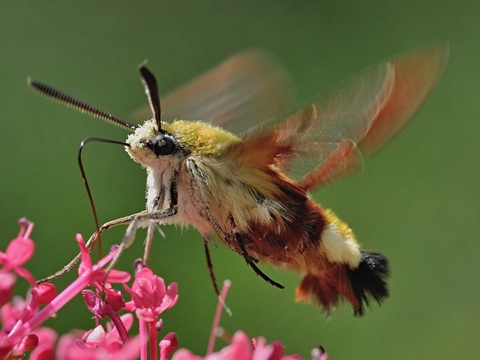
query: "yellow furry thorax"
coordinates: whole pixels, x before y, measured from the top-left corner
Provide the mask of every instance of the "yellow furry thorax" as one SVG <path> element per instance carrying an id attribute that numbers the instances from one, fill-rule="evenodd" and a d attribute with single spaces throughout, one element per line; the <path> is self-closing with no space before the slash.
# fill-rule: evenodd
<path id="1" fill-rule="evenodd" d="M 170 123 L 162 123 L 162 128 L 174 136 L 180 143 L 191 151 L 200 155 L 211 156 L 215 157 L 221 155 L 222 150 L 227 146 L 233 143 L 240 141 L 240 138 L 233 134 L 221 128 L 202 121 L 175 120 Z"/>

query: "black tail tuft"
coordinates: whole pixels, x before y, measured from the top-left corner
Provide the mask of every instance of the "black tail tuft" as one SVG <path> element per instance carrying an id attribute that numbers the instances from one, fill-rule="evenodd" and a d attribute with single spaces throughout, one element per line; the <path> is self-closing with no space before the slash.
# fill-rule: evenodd
<path id="1" fill-rule="evenodd" d="M 359 302 L 359 306 L 355 308 L 355 316 L 362 316 L 364 312 L 363 304 L 369 306 L 373 298 L 379 304 L 389 296 L 386 280 L 385 280 L 389 275 L 389 266 L 387 258 L 381 254 L 369 252 L 362 252 L 362 260 L 357 268 L 348 270 L 348 275 L 353 293 Z"/>

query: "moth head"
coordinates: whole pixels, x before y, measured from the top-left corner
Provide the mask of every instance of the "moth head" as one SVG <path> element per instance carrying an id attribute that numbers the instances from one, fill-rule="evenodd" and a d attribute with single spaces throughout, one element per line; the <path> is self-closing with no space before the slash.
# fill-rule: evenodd
<path id="1" fill-rule="evenodd" d="M 134 160 L 147 167 L 155 167 L 156 164 L 166 161 L 179 154 L 180 150 L 180 144 L 171 133 L 162 128 L 161 114 L 161 110 L 158 87 L 155 77 L 143 64 L 139 68 L 143 85 L 152 111 L 153 118 L 148 120 L 141 126 L 136 128 L 133 134 L 129 135 L 126 142 L 127 143 L 126 150 Z"/>
<path id="2" fill-rule="evenodd" d="M 155 119 L 151 119 L 146 121 L 143 125 L 137 128 L 134 133 L 128 136 L 126 143 L 129 145 L 125 147 L 126 150 L 132 158 L 134 160 L 147 167 L 155 167 L 157 164 L 170 161 L 174 158 L 184 153 L 184 151 L 181 145 L 174 135 L 162 129 L 158 130 L 157 124 Z"/>

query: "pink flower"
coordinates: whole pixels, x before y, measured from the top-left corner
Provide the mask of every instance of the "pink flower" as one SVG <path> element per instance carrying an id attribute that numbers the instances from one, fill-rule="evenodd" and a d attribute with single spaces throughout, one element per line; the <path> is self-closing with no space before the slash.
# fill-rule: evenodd
<path id="1" fill-rule="evenodd" d="M 127 303 L 127 308 L 132 310 L 136 308 L 136 314 L 139 319 L 140 335 L 141 339 L 146 339 L 147 335 L 147 328 L 148 326 L 149 346 L 150 359 L 157 359 L 157 348 L 158 316 L 166 310 L 174 306 L 178 298 L 177 284 L 173 283 L 166 287 L 163 279 L 155 274 L 149 268 L 142 268 L 137 273 L 133 284 L 131 288 L 124 284 L 123 285 L 125 289 L 132 297 L 132 302 Z M 142 348 L 141 359 L 147 359 L 147 352 L 145 348 Z"/>
<path id="2" fill-rule="evenodd" d="M 104 258 L 100 259 L 96 265 L 93 265 L 89 252 L 81 235 L 77 233 L 76 239 L 80 248 L 81 256 L 81 263 L 78 270 L 79 278 L 84 276 L 88 278 L 88 286 L 94 286 L 101 291 L 104 287 L 104 282 L 113 283 L 124 283 L 130 280 L 130 274 L 126 272 L 113 269 L 109 270 L 101 269 L 105 266 L 113 259 L 118 247 L 114 247 Z"/>
<path id="3" fill-rule="evenodd" d="M 102 282 L 106 279 L 107 271 L 101 268 L 109 263 L 115 255 L 117 249 L 114 249 L 106 256 L 99 261 L 96 265 L 92 265 L 92 261 L 80 234 L 76 238 L 80 248 L 82 258 L 82 262 L 79 271 L 79 277 L 75 280 L 64 290 L 54 298 L 42 309 L 29 318 L 26 322 L 20 319 L 12 330 L 8 335 L 8 346 L 15 347 L 22 339 L 30 334 L 36 329 L 45 321 L 60 310 L 62 307 L 87 286 L 92 285 L 102 288 Z M 124 282 L 129 280 L 130 276 L 128 273 L 119 271 L 111 271 L 108 275 L 108 280 L 118 282 Z M 46 287 L 38 292 L 39 301 L 43 301 L 52 295 L 52 291 Z"/>
<path id="4" fill-rule="evenodd" d="M 83 290 L 82 294 L 89 310 L 96 316 L 100 318 L 109 317 L 120 335 L 124 343 L 128 341 L 128 334 L 126 329 L 117 312 L 125 307 L 125 302 L 120 292 L 110 288 L 105 288 L 103 295 L 104 299 L 100 298 L 96 293 L 90 290 Z"/>
<path id="5" fill-rule="evenodd" d="M 16 238 L 11 241 L 4 253 L 0 251 L 0 263 L 4 265 L 2 271 L 6 272 L 13 271 L 18 275 L 26 279 L 31 285 L 35 285 L 35 280 L 29 271 L 22 266 L 25 263 L 32 257 L 35 248 L 34 243 L 29 237 L 33 229 L 34 224 L 26 219 L 23 218 L 19 220 L 20 226 L 20 231 Z"/>
<path id="6" fill-rule="evenodd" d="M 19 296 L 15 296 L 10 302 L 4 305 L 0 309 L 0 320 L 2 327 L 2 331 L 1 335 L 7 335 L 14 327 L 17 322 L 21 317 L 24 311 L 27 306 L 27 302 Z"/>
<path id="7" fill-rule="evenodd" d="M 88 250 L 81 236 L 77 234 L 76 239 L 80 248 L 81 262 L 78 272 L 79 276 L 58 295 L 53 284 L 34 284 L 27 302 L 18 297 L 12 297 L 12 290 L 16 279 L 14 273 L 26 278 L 30 283 L 35 279 L 22 265 L 32 257 L 34 248 L 33 243 L 29 237 L 34 225 L 26 220 L 20 220 L 21 228 L 18 236 L 9 244 L 5 253 L 0 252 L 0 263 L 3 267 L 0 271 L 0 359 L 20 359 L 27 352 L 31 352 L 30 359 L 35 360 L 86 360 L 109 359 L 113 360 L 154 359 L 167 360 L 179 346 L 176 333 L 170 332 L 158 343 L 157 337 L 163 323 L 159 316 L 166 310 L 174 306 L 178 299 L 177 283 L 173 283 L 167 286 L 162 278 L 156 275 L 148 268 L 139 268 L 131 288 L 124 284 L 131 278 L 126 272 L 105 268 L 116 256 L 118 247 L 111 250 L 109 254 L 95 264 L 93 264 Z M 225 302 L 230 283 L 226 281 L 219 296 L 206 357 L 196 356 L 188 350 L 181 349 L 174 354 L 171 360 L 300 360 L 298 355 L 284 356 L 284 345 L 278 341 L 268 344 L 264 338 L 260 337 L 250 341 L 246 334 L 240 331 L 236 332 L 232 338 L 231 343 L 218 352 L 213 352 L 222 311 L 227 309 Z M 110 317 L 111 321 L 107 323 L 107 329 L 100 325 L 86 332 L 65 335 L 61 337 L 55 350 L 57 335 L 54 330 L 40 326 L 81 291 L 89 310 L 98 318 Z M 135 312 L 139 320 L 139 335 L 130 340 L 128 332 L 133 323 L 133 315 L 129 313 L 121 316 L 117 313 L 123 309 Z M 111 283 L 122 283 L 125 289 L 131 296 L 132 300 L 126 304 L 123 298 L 121 292 L 112 288 Z M 327 360 L 327 356 L 322 347 L 312 350 L 312 360 Z M 94 291 L 84 289 L 89 286 L 94 286 Z"/>
<path id="8" fill-rule="evenodd" d="M 281 342 L 276 341 L 269 345 L 266 344 L 266 340 L 262 337 L 255 339 L 250 342 L 246 334 L 241 331 L 237 331 L 234 335 L 230 344 L 218 352 L 213 352 L 216 335 L 219 328 L 220 319 L 222 311 L 225 307 L 225 301 L 231 284 L 228 280 L 224 281 L 222 289 L 219 295 L 219 299 L 214 319 L 206 356 L 202 357 L 195 355 L 187 349 L 181 349 L 174 354 L 172 360 L 299 360 L 302 358 L 298 355 L 284 356 L 284 347 Z M 314 358 L 312 353 L 312 360 L 327 360 L 327 358 L 318 356 Z"/>
<path id="9" fill-rule="evenodd" d="M 90 348 L 103 348 L 108 350 L 115 351 L 120 349 L 129 341 L 124 341 L 120 335 L 118 331 L 118 326 L 112 323 L 114 322 L 109 322 L 107 325 L 107 331 L 104 330 L 103 326 L 99 325 L 94 329 L 86 332 L 82 338 L 85 344 Z M 123 315 L 119 317 L 123 327 L 127 331 L 132 327 L 133 321 L 133 315 L 128 313 Z"/>
<path id="10" fill-rule="evenodd" d="M 28 351 L 32 351 L 34 349 L 38 346 L 38 337 L 34 334 L 29 334 L 22 339 L 18 344 L 12 345 L 8 338 L 3 338 L 0 347 L 0 358 L 5 359 L 21 359 L 24 353 Z"/>
<path id="11" fill-rule="evenodd" d="M 298 355 L 292 355 L 284 357 L 284 345 L 279 341 L 274 341 L 271 345 L 267 345 L 265 338 L 261 337 L 252 339 L 254 350 L 253 356 L 257 359 L 280 360 L 299 360 L 302 358 Z"/>
<path id="12" fill-rule="evenodd" d="M 171 360 L 299 360 L 302 358 L 298 355 L 284 356 L 284 348 L 282 344 L 277 341 L 272 344 L 267 345 L 264 338 L 259 338 L 254 341 L 254 347 L 245 333 L 241 331 L 237 331 L 233 336 L 232 343 L 218 352 L 209 354 L 205 357 L 200 357 L 193 354 L 188 350 L 182 349 L 176 352 Z"/>
<path id="13" fill-rule="evenodd" d="M 131 296 L 136 309 L 136 313 L 138 318 L 148 322 L 157 321 L 158 317 L 161 313 L 175 305 L 178 298 L 177 285 L 176 283 L 172 283 L 166 289 L 164 281 L 162 278 L 156 275 L 148 268 L 142 268 L 136 275 L 132 288 L 129 287 L 125 284 L 123 284 L 124 288 Z"/>
<path id="14" fill-rule="evenodd" d="M 104 291 L 104 297 L 103 299 L 96 293 L 90 290 L 83 290 L 82 294 L 89 310 L 96 316 L 100 318 L 103 318 L 117 312 L 125 307 L 125 302 L 122 297 L 120 292 L 113 289 L 105 288 Z"/>
<path id="15" fill-rule="evenodd" d="M 137 359 L 140 351 L 141 343 L 139 336 L 126 342 L 121 339 L 116 327 L 109 323 L 107 326 L 107 331 L 100 325 L 92 330 L 86 332 L 81 340 L 72 334 L 68 334 L 61 337 L 56 352 L 56 359 L 65 360 L 88 360 L 105 359 L 124 360 Z M 133 318 L 132 314 L 123 314 L 120 318 L 125 328 L 130 329 L 133 323 Z"/>
<path id="16" fill-rule="evenodd" d="M 34 349 L 30 355 L 29 360 L 55 360 L 55 343 L 57 339 L 57 334 L 52 328 L 43 327 L 33 332 L 38 338 L 38 346 Z"/>
<path id="17" fill-rule="evenodd" d="M 26 305 L 22 312 L 21 316 L 17 320 L 15 326 L 11 329 L 10 334 L 14 333 L 33 317 L 41 305 L 47 304 L 55 298 L 56 294 L 56 290 L 53 284 L 47 283 L 41 284 L 36 284 L 34 288 L 32 289 L 30 295 L 29 300 Z"/>
<path id="18" fill-rule="evenodd" d="M 127 342 L 124 346 L 117 349 L 108 349 L 101 347 L 92 349 L 74 336 L 69 334 L 61 337 L 61 338 L 57 347 L 56 355 L 56 359 L 61 360 L 133 360 L 138 358 L 141 344 L 140 339 L 136 337 Z"/>

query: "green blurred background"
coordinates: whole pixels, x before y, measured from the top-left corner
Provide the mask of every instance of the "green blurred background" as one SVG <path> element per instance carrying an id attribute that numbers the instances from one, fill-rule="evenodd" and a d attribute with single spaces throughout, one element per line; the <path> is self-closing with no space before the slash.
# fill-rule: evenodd
<path id="1" fill-rule="evenodd" d="M 0 6 L 0 113 L 2 128 L 0 147 L 1 188 L 0 243 L 2 248 L 18 232 L 17 219 L 25 215 L 35 222 L 36 257 L 27 265 L 37 277 L 45 276 L 65 264 L 78 251 L 73 238 L 77 231 L 88 237 L 94 228 L 92 217 L 76 161 L 77 145 L 86 136 L 100 136 L 123 140 L 126 132 L 51 102 L 27 89 L 26 76 L 37 78 L 128 120 L 130 112 L 147 103 L 135 67 L 147 58 L 164 94 L 239 50 L 262 47 L 282 60 L 296 82 L 299 100 L 326 90 L 368 65 L 413 47 L 437 41 L 450 41 L 450 58 L 445 74 L 416 120 L 382 152 L 366 161 L 363 173 L 316 192 L 314 197 L 337 213 L 350 224 L 366 248 L 386 253 L 392 262 L 391 297 L 382 307 L 367 311 L 365 318 L 353 318 L 351 308 L 344 304 L 327 320 L 318 308 L 294 303 L 293 296 L 298 276 L 266 267 L 262 268 L 276 280 L 286 285 L 284 292 L 268 285 L 247 268 L 242 258 L 221 247 L 211 249 L 218 279 L 230 278 L 234 283 L 227 302 L 234 316 L 223 316 L 222 325 L 231 333 L 241 328 L 251 336 L 264 335 L 268 341 L 282 340 L 288 353 L 299 353 L 309 359 L 310 349 L 320 343 L 328 350 L 331 359 L 479 359 L 480 324 L 479 208 L 480 72 L 480 1 L 462 1 L 272 1 L 161 1 L 3 2 Z M 180 298 L 177 307 L 165 314 L 164 332 L 177 331 L 181 345 L 203 355 L 216 302 L 205 263 L 201 239 L 195 231 L 167 228 L 167 241 L 157 237 L 154 246 L 154 268 L 169 281 L 179 282 Z M 119 147 L 92 143 L 85 150 L 85 163 L 102 222 L 144 209 L 145 172 Z M 90 328 L 94 325 L 79 300 L 58 314 L 49 324 L 59 329 Z M 121 267 L 129 270 L 132 260 L 142 255 L 142 240 L 138 241 L 123 259 Z M 124 228 L 107 233 L 106 245 L 120 241 Z M 73 278 L 71 273 L 58 281 L 60 287 Z"/>

